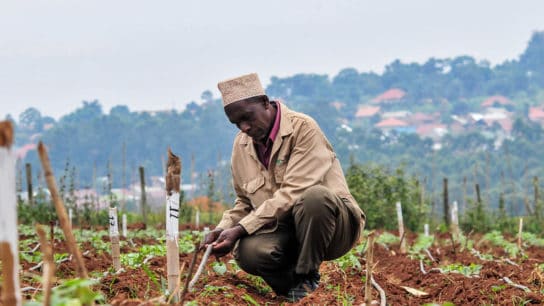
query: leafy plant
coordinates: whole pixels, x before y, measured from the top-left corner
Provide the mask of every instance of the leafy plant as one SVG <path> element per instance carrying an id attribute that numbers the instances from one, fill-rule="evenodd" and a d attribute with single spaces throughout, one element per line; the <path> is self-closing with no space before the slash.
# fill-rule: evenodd
<path id="1" fill-rule="evenodd" d="M 242 299 L 250 304 L 255 306 L 259 306 L 260 304 L 256 301 L 249 295 L 248 294 L 244 294 L 242 297 Z"/>
<path id="2" fill-rule="evenodd" d="M 423 254 L 420 252 L 431 247 L 433 242 L 434 242 L 434 236 L 428 236 L 421 234 L 417 236 L 417 238 L 413 245 L 409 248 L 408 252 L 410 257 L 413 258 L 423 259 L 426 256 Z"/>
<path id="3" fill-rule="evenodd" d="M 91 287 L 99 283 L 97 280 L 83 279 L 76 278 L 76 279 L 67 280 L 58 286 L 52 288 L 51 295 L 51 306 L 62 305 L 73 306 L 90 305 L 95 302 L 100 303 L 104 303 L 105 301 L 104 297 L 99 293 L 93 291 Z M 43 296 L 39 295 L 37 301 L 33 301 L 25 303 L 25 306 L 37 306 L 42 305 Z"/>
<path id="4" fill-rule="evenodd" d="M 465 276 L 469 277 L 478 276 L 481 270 L 482 266 L 478 264 L 471 263 L 469 266 L 465 266 L 460 264 L 451 264 L 441 268 L 443 273 L 459 273 Z"/>
<path id="5" fill-rule="evenodd" d="M 492 244 L 496 246 L 503 247 L 504 251 L 508 253 L 510 257 L 516 257 L 516 255 L 520 253 L 520 250 L 515 243 L 510 242 L 504 239 L 503 234 L 497 231 L 492 231 L 492 232 L 485 234 L 482 239 L 488 241 Z"/>
<path id="6" fill-rule="evenodd" d="M 227 272 L 227 268 L 225 264 L 221 262 L 213 262 L 212 264 L 212 268 L 214 271 L 216 273 L 221 276 L 225 274 Z"/>
<path id="7" fill-rule="evenodd" d="M 333 261 L 343 270 L 347 270 L 350 268 L 357 269 L 355 270 L 360 270 L 361 268 L 361 264 L 358 259 L 358 258 L 355 254 L 355 250 L 352 249 L 344 255 Z"/>
<path id="8" fill-rule="evenodd" d="M 388 232 L 384 232 L 378 236 L 375 241 L 377 243 L 379 243 L 383 245 L 389 245 L 401 242 L 399 237 Z"/>
<path id="9" fill-rule="evenodd" d="M 535 234 L 528 232 L 522 232 L 522 239 L 524 243 L 528 245 L 540 247 L 544 247 L 544 239 L 540 238 L 538 238 Z"/>
<path id="10" fill-rule="evenodd" d="M 222 292 L 225 293 L 230 289 L 228 286 L 221 286 L 205 285 L 205 286 L 200 294 L 200 296 L 205 296 L 203 297 L 212 296 Z"/>

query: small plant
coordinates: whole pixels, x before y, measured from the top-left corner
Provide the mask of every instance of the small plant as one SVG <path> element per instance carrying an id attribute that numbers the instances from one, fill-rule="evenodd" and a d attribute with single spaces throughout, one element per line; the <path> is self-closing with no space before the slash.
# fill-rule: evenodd
<path id="1" fill-rule="evenodd" d="M 227 272 L 227 268 L 225 264 L 221 262 L 213 262 L 212 264 L 212 268 L 214 271 L 216 273 L 221 276 L 225 274 Z"/>
<path id="2" fill-rule="evenodd" d="M 460 264 L 451 264 L 447 266 L 441 268 L 443 273 L 459 273 L 465 276 L 469 277 L 478 276 L 481 270 L 482 266 L 477 264 L 472 263 L 468 266 L 464 266 Z"/>
<path id="3" fill-rule="evenodd" d="M 52 288 L 51 295 L 51 305 L 68 305 L 73 306 L 86 305 L 90 305 L 94 303 L 104 303 L 105 301 L 104 297 L 100 294 L 95 292 L 91 289 L 92 286 L 98 284 L 98 280 L 80 279 L 65 280 L 63 283 L 56 287 Z M 42 305 L 42 296 L 38 296 L 37 301 L 25 303 L 25 306 L 37 306 Z"/>
<path id="4" fill-rule="evenodd" d="M 495 285 L 491 287 L 491 290 L 495 293 L 497 293 L 505 289 L 506 289 L 506 285 Z"/>
<path id="5" fill-rule="evenodd" d="M 228 286 L 221 286 L 205 285 L 205 286 L 200 294 L 200 296 L 208 297 L 211 296 L 215 295 L 222 292 L 225 293 L 230 289 Z"/>
<path id="6" fill-rule="evenodd" d="M 355 251 L 353 249 L 341 257 L 333 261 L 344 271 L 350 268 L 357 269 L 355 270 L 360 270 L 361 268 L 361 264 L 358 259 L 359 258 L 355 255 Z"/>
<path id="7" fill-rule="evenodd" d="M 431 247 L 433 242 L 434 242 L 434 238 L 433 236 L 429 236 L 423 235 L 420 234 L 413 245 L 412 245 L 408 251 L 409 257 L 412 259 L 424 259 L 425 255 L 421 253 L 422 251 L 427 249 Z"/>
<path id="8" fill-rule="evenodd" d="M 378 236 L 375 241 L 377 243 L 379 243 L 386 246 L 401 242 L 400 241 L 400 238 L 388 232 L 384 232 Z"/>
<path id="9" fill-rule="evenodd" d="M 538 238 L 535 234 L 528 232 L 523 232 L 522 235 L 522 239 L 524 243 L 531 246 L 544 247 L 544 239 L 540 238 Z"/>
<path id="10" fill-rule="evenodd" d="M 252 275 L 247 273 L 246 278 L 257 290 L 260 294 L 266 294 L 270 292 L 272 290 L 261 277 Z"/>
<path id="11" fill-rule="evenodd" d="M 516 255 L 520 253 L 520 250 L 515 243 L 510 242 L 504 239 L 503 235 L 500 232 L 496 231 L 492 231 L 492 232 L 485 234 L 483 238 L 481 239 L 488 241 L 492 244 L 496 246 L 502 247 L 506 253 L 508 253 L 511 258 L 516 257 Z"/>
<path id="12" fill-rule="evenodd" d="M 249 295 L 248 294 L 244 294 L 242 297 L 243 300 L 247 302 L 248 302 L 248 304 L 256 306 L 257 306 L 261 305 L 256 301 Z"/>

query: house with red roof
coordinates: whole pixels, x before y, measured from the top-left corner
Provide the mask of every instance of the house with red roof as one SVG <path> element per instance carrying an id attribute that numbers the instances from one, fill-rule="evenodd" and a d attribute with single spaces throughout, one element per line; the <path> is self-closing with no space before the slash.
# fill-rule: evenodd
<path id="1" fill-rule="evenodd" d="M 530 120 L 541 123 L 544 123 L 544 106 L 538 106 L 536 107 L 530 107 L 528 116 Z"/>
<path id="2" fill-rule="evenodd" d="M 372 103 L 377 104 L 382 104 L 400 102 L 406 96 L 406 92 L 401 89 L 396 88 L 392 88 L 384 92 L 371 100 Z"/>
<path id="3" fill-rule="evenodd" d="M 448 129 L 446 125 L 442 124 L 438 124 L 434 123 L 435 124 L 424 124 L 417 127 L 416 132 L 421 138 L 425 138 L 427 137 L 432 139 L 435 140 L 439 139 L 448 133 Z"/>
<path id="4" fill-rule="evenodd" d="M 19 159 L 23 160 L 30 151 L 35 150 L 36 150 L 37 146 L 36 144 L 30 143 L 28 144 L 26 144 L 16 149 L 15 154 L 16 158 Z"/>
<path id="5" fill-rule="evenodd" d="M 360 105 L 355 115 L 356 118 L 366 118 L 371 117 L 379 113 L 380 111 L 380 107 L 378 106 L 376 106 Z"/>
<path id="6" fill-rule="evenodd" d="M 487 107 L 502 106 L 513 105 L 513 103 L 507 98 L 503 96 L 499 95 L 495 95 L 487 98 L 481 103 L 481 107 Z"/>
<path id="7" fill-rule="evenodd" d="M 390 132 L 388 131 L 394 130 L 400 132 L 406 132 L 410 133 L 415 131 L 415 127 L 402 120 L 395 118 L 388 118 L 381 121 L 373 126 L 385 132 Z"/>

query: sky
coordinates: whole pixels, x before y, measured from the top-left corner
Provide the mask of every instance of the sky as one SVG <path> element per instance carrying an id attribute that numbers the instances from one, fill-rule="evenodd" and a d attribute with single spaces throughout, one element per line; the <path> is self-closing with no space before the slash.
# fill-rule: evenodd
<path id="1" fill-rule="evenodd" d="M 182 109 L 190 101 L 201 102 L 201 92 L 210 90 L 218 97 L 217 83 L 222 80 L 256 71 L 266 87 L 271 76 L 286 77 L 299 73 L 328 74 L 331 78 L 344 68 L 351 67 L 361 72 L 383 72 L 385 66 L 395 60 L 423 63 L 430 58 L 450 58 L 467 55 L 496 64 L 518 58 L 526 47 L 533 31 L 544 31 L 544 0 L 507 1 L 503 0 L 384 0 L 380 1 L 360 0 L 277 0 L 181 1 L 99 0 L 85 1 L 63 0 L 36 0 L 32 1 L 0 0 L 0 119 L 10 114 L 16 119 L 26 108 L 35 107 L 44 115 L 57 119 L 81 106 L 83 101 L 99 100 L 106 113 L 115 105 L 126 105 L 132 110 Z"/>

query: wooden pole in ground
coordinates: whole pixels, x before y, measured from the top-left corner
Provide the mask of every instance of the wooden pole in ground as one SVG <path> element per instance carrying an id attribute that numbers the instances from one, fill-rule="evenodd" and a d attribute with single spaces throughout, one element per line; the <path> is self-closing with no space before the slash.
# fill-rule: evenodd
<path id="1" fill-rule="evenodd" d="M 179 292 L 175 291 L 179 281 L 179 249 L 178 245 L 179 229 L 179 206 L 181 175 L 181 161 L 169 148 L 167 152 L 168 156 L 165 181 L 166 181 L 166 224 L 167 268 L 168 290 L 170 293 L 175 295 L 172 299 L 173 303 L 179 301 Z"/>
<path id="2" fill-rule="evenodd" d="M 112 258 L 113 266 L 115 271 L 119 271 L 121 269 L 120 256 L 120 244 L 119 231 L 117 211 L 117 207 L 109 207 L 109 231 L 112 250 Z"/>
<path id="3" fill-rule="evenodd" d="M 367 244 L 366 269 L 365 292 L 365 305 L 372 305 L 372 281 L 371 283 L 372 277 L 373 255 L 373 250 L 374 238 L 373 234 L 370 234 L 367 239 Z"/>
<path id="4" fill-rule="evenodd" d="M 39 237 L 40 247 L 43 255 L 42 286 L 43 284 L 43 305 L 47 306 L 51 305 L 51 300 L 50 302 L 52 285 L 54 284 L 54 280 L 55 268 L 53 252 L 51 245 L 47 239 L 45 231 L 42 225 L 36 224 L 36 230 Z"/>
<path id="5" fill-rule="evenodd" d="M 522 240 L 523 224 L 523 218 L 521 218 L 519 219 L 518 236 L 517 245 L 519 250 L 521 251 L 522 244 Z"/>
<path id="6" fill-rule="evenodd" d="M 398 223 L 399 230 L 400 246 L 400 253 L 402 254 L 406 253 L 406 240 L 404 236 L 405 235 L 404 231 L 404 227 L 402 209 L 401 202 L 396 202 L 396 207 Z"/>
<path id="7" fill-rule="evenodd" d="M 127 142 L 123 141 L 122 148 L 122 185 L 121 187 L 122 193 L 120 212 L 125 212 L 126 200 L 125 189 L 126 191 L 126 143 Z"/>
<path id="8" fill-rule="evenodd" d="M 141 206 L 143 222 L 144 224 L 144 228 L 147 228 L 147 205 L 146 201 L 145 182 L 145 176 L 144 167 L 140 165 L 139 169 L 141 188 Z"/>
<path id="9" fill-rule="evenodd" d="M 29 205 L 33 205 L 33 201 L 32 174 L 32 170 L 30 162 L 25 164 L 26 173 L 27 187 L 28 203 Z"/>
<path id="10" fill-rule="evenodd" d="M 539 200 L 539 184 L 538 177 L 534 175 L 533 180 L 534 199 L 534 203 L 533 207 L 536 217 L 537 220 L 540 221 L 542 216 L 540 215 L 542 214 L 540 205 Z"/>
<path id="11" fill-rule="evenodd" d="M 445 178 L 443 180 L 443 193 L 444 221 L 447 227 L 448 226 L 449 228 L 450 223 L 449 216 L 448 187 L 448 180 L 449 179 Z"/>
<path id="12" fill-rule="evenodd" d="M 11 148 L 13 141 L 13 128 L 10 121 L 0 122 L 0 210 L 2 213 L 0 215 L 0 260 L 2 264 L 2 274 L 1 281 L 2 293 L 0 300 L 3 305 L 14 305 L 18 306 L 22 305 L 22 300 L 19 285 L 19 266 L 17 220 L 16 188 L 15 167 L 16 160 Z"/>
<path id="13" fill-rule="evenodd" d="M 41 141 L 38 146 L 38 151 L 41 163 L 44 171 L 46 182 L 50 191 L 52 200 L 55 206 L 58 218 L 66 240 L 69 251 L 74 256 L 76 264 L 78 276 L 81 278 L 87 278 L 87 271 L 80 251 L 77 245 L 75 238 L 71 229 L 65 207 L 63 201 L 59 195 L 54 176 L 47 153 L 45 146 Z"/>

